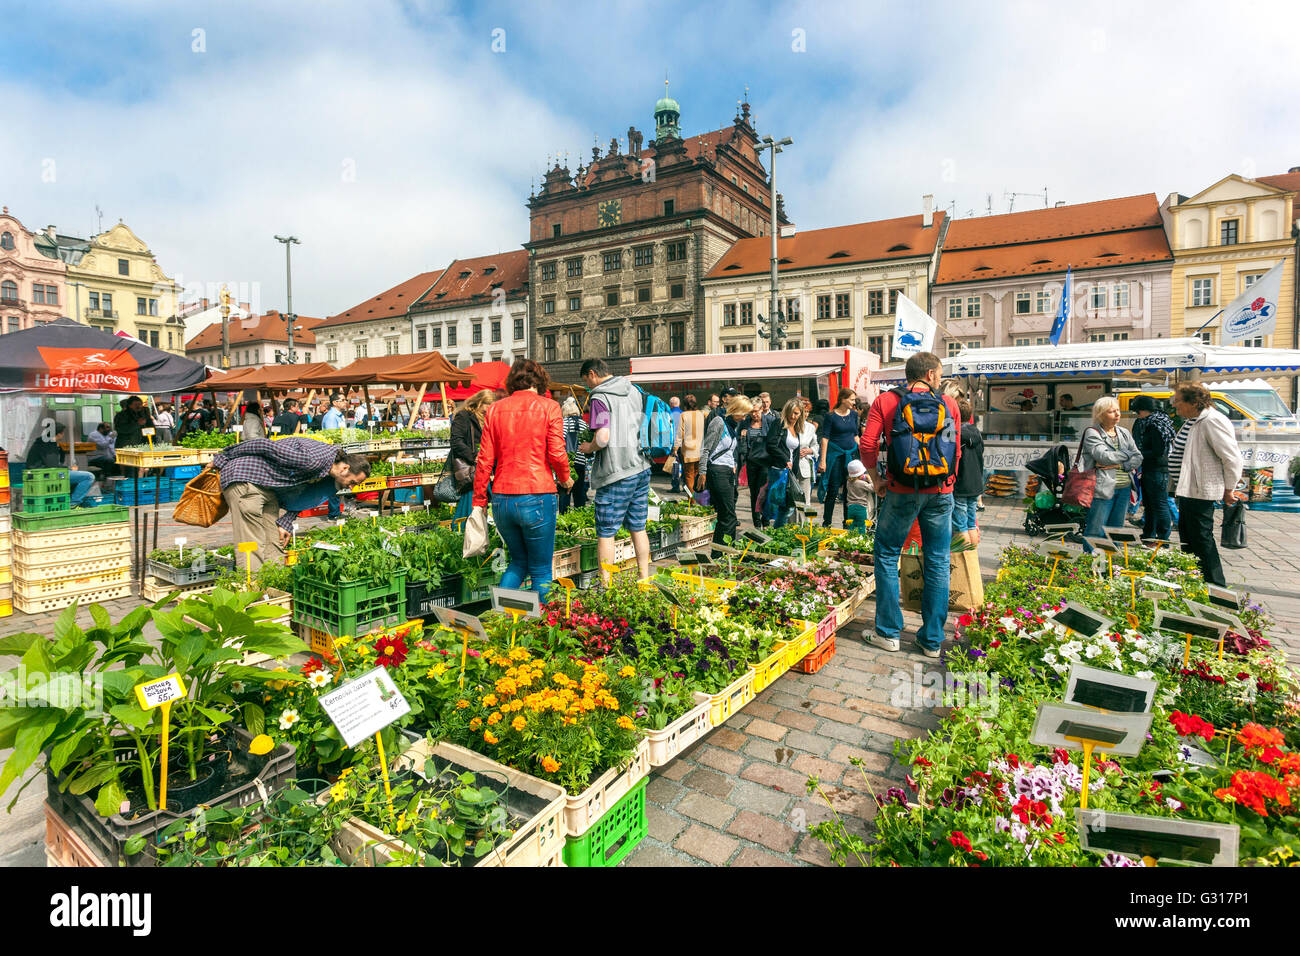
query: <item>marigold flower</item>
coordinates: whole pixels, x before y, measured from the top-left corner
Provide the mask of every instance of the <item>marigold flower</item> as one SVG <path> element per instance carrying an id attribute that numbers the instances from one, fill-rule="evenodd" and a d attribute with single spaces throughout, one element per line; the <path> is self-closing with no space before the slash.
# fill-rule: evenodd
<path id="1" fill-rule="evenodd" d="M 489 744 L 497 744 L 500 740 L 490 731 L 485 731 L 484 737 L 485 742 Z"/>
<path id="2" fill-rule="evenodd" d="M 628 730 L 634 729 L 635 725 L 631 718 L 626 715 L 622 715 L 617 719 L 617 724 L 620 728 Z"/>
<path id="3" fill-rule="evenodd" d="M 559 761 L 548 755 L 542 758 L 542 766 L 545 772 L 550 773 L 554 773 L 559 770 L 561 765 Z"/>
<path id="4" fill-rule="evenodd" d="M 620 677 L 629 678 L 634 677 L 636 672 L 634 667 L 631 665 L 627 665 L 620 669 L 618 673 Z"/>
<path id="5" fill-rule="evenodd" d="M 527 649 L 520 647 L 516 647 L 510 651 L 510 657 L 515 660 L 524 661 L 531 659 L 531 654 Z"/>
<path id="6" fill-rule="evenodd" d="M 476 732 L 482 725 L 482 718 L 476 717 L 469 722 L 469 729 Z"/>
<path id="7" fill-rule="evenodd" d="M 521 716 L 516 716 L 511 723 L 512 728 L 516 731 L 523 731 L 527 725 L 527 722 L 525 718 Z"/>
<path id="8" fill-rule="evenodd" d="M 495 694 L 488 694 L 482 698 L 482 703 L 486 706 L 491 707 L 496 706 L 498 700 Z"/>
<path id="9" fill-rule="evenodd" d="M 469 700 L 462 699 L 457 701 L 456 708 L 459 709 L 465 709 L 471 706 Z"/>
<path id="10" fill-rule="evenodd" d="M 502 695 L 507 696 L 513 696 L 517 691 L 517 683 L 512 679 L 503 677 L 497 680 L 495 686 L 497 692 Z"/>

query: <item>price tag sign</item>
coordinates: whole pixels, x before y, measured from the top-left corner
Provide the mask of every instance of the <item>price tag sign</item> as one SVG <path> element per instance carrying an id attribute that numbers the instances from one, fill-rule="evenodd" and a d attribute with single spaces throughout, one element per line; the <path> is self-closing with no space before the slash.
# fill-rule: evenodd
<path id="1" fill-rule="evenodd" d="M 141 429 L 141 434 L 147 437 L 153 437 L 156 433 L 156 429 L 152 427 L 151 427 Z"/>
<path id="2" fill-rule="evenodd" d="M 342 550 L 340 545 L 320 541 L 312 542 L 312 547 L 316 549 L 338 552 Z"/>
<path id="3" fill-rule="evenodd" d="M 174 673 L 163 678 L 137 684 L 134 689 L 138 701 L 142 710 L 149 710 L 159 706 L 185 697 L 186 690 L 178 674 Z"/>
<path id="4" fill-rule="evenodd" d="M 273 425 L 271 429 L 273 434 L 280 434 L 282 430 L 280 426 Z"/>
<path id="5" fill-rule="evenodd" d="M 410 711 L 411 707 L 382 665 L 329 693 L 320 695 L 318 701 L 338 730 L 346 746 L 350 748 L 380 731 Z"/>
<path id="6" fill-rule="evenodd" d="M 652 521 L 660 521 L 660 507 L 657 505 L 647 505 L 647 520 Z"/>

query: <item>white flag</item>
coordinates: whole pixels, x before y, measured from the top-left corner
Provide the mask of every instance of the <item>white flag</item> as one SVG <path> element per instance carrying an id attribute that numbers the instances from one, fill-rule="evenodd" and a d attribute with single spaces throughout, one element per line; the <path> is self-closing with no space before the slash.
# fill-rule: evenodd
<path id="1" fill-rule="evenodd" d="M 1234 342 L 1272 334 L 1275 328 L 1280 295 L 1280 288 L 1284 262 L 1275 266 L 1239 295 L 1226 307 L 1223 314 L 1221 342 L 1226 345 Z"/>
<path id="2" fill-rule="evenodd" d="M 937 325 L 936 321 L 906 296 L 898 294 L 896 306 L 896 323 L 892 351 L 893 358 L 905 358 L 924 351 L 932 351 Z"/>

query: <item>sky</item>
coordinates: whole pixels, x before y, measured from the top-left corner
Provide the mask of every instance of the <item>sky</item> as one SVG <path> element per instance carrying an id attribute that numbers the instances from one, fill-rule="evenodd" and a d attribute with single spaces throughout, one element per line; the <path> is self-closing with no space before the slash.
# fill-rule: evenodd
<path id="1" fill-rule="evenodd" d="M 0 152 L 0 200 L 32 230 L 54 223 L 62 233 L 85 236 L 124 220 L 152 249 L 165 273 L 210 298 L 223 281 L 258 310 L 285 307 L 284 248 L 273 236 L 293 234 L 293 306 L 300 315 L 333 316 L 416 274 L 465 258 L 516 248 L 528 238 L 527 198 L 550 157 L 566 152 L 571 168 L 633 125 L 653 139 L 653 108 L 667 77 L 687 136 L 728 126 L 746 89 L 758 134 L 793 138 L 779 160 L 777 187 L 797 228 L 810 229 L 919 213 L 923 193 L 960 218 L 1043 206 L 1088 201 L 1143 193 L 1192 195 L 1231 173 L 1267 175 L 1300 165 L 1300 112 L 1295 95 L 1300 3 L 932 3 L 550 2 L 464 4 L 431 0 L 98 2 L 4 0 L 0 85 L 8 141 Z"/>

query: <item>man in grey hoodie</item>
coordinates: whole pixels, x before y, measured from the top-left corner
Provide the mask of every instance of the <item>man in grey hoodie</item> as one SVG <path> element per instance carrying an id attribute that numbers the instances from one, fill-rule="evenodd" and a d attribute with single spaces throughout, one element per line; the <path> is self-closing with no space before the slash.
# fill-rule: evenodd
<path id="1" fill-rule="evenodd" d="M 624 376 L 613 377 L 602 359 L 587 359 L 581 367 L 581 377 L 590 394 L 590 426 L 593 436 L 592 441 L 579 444 L 579 452 L 593 455 L 588 478 L 593 500 L 597 530 L 599 561 L 613 564 L 615 536 L 620 527 L 626 527 L 631 534 L 641 578 L 649 576 L 650 547 L 646 528 L 651 462 L 641 450 L 640 436 L 644 405 L 641 392 Z"/>

